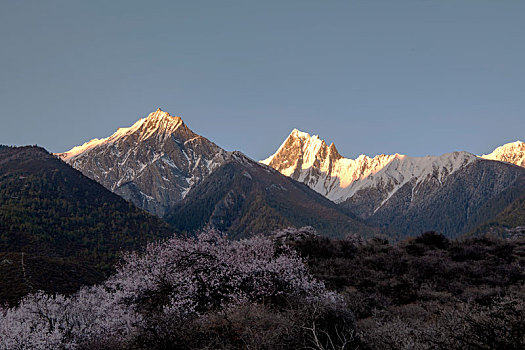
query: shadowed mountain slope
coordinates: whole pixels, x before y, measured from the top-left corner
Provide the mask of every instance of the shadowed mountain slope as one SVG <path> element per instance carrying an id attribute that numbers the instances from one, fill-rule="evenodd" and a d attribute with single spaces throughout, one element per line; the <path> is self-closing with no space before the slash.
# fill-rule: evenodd
<path id="1" fill-rule="evenodd" d="M 440 232 L 451 238 L 456 238 L 469 231 L 497 214 L 507 206 L 525 193 L 525 169 L 513 165 L 500 162 L 483 160 L 479 159 L 452 174 L 441 182 L 429 180 L 419 184 L 412 182 L 407 183 L 390 198 L 387 203 L 369 217 L 366 222 L 386 228 L 404 235 L 415 236 L 429 230 Z M 356 197 L 353 203 L 347 202 L 341 204 L 353 209 L 360 199 Z M 417 196 L 412 195 L 417 191 Z"/>
<path id="2" fill-rule="evenodd" d="M 324 236 L 341 237 L 351 233 L 359 233 L 365 236 L 376 235 L 380 230 L 369 227 L 335 204 L 304 185 L 279 173 L 271 168 L 257 163 L 238 152 L 234 152 L 232 160 L 218 168 L 205 180 L 191 191 L 185 199 L 176 206 L 166 220 L 182 231 L 192 232 L 204 226 L 211 226 L 229 234 L 233 238 L 268 232 L 274 229 L 291 226 L 313 226 Z"/>
<path id="3" fill-rule="evenodd" d="M 494 234 L 503 237 L 525 237 L 525 195 L 522 196 L 508 205 L 503 210 L 492 217 L 491 219 L 484 222 L 466 235 L 467 236 L 477 236 L 487 234 Z M 521 181 L 521 189 L 525 188 L 525 181 Z M 523 191 L 517 190 L 516 193 L 519 193 Z"/>

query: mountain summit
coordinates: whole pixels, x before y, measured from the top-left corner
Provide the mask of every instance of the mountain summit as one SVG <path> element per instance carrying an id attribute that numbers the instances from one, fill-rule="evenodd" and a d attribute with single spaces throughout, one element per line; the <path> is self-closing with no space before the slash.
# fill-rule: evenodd
<path id="1" fill-rule="evenodd" d="M 90 149 L 101 145 L 114 143 L 133 134 L 140 134 L 139 140 L 143 140 L 156 134 L 166 136 L 175 132 L 180 126 L 185 127 L 181 117 L 173 116 L 159 108 L 154 112 L 150 113 L 146 118 L 141 118 L 130 127 L 126 128 L 120 128 L 113 134 L 106 138 L 100 139 L 96 138 L 89 141 L 80 146 L 76 146 L 66 152 L 56 154 L 65 161 L 67 161 L 89 150 Z"/>
<path id="2" fill-rule="evenodd" d="M 340 155 L 333 143 L 328 146 L 326 142 L 316 135 L 311 136 L 307 133 L 294 129 L 275 154 L 260 162 L 272 167 L 282 173 L 304 183 L 321 194 L 336 202 L 341 202 L 352 196 L 355 191 L 357 183 L 378 172 L 396 159 L 403 160 L 406 156 L 398 154 L 388 155 L 383 154 L 372 157 L 361 155 L 356 159 L 348 159 Z"/>
<path id="3" fill-rule="evenodd" d="M 480 156 L 485 159 L 502 161 L 514 164 L 525 168 L 525 143 L 521 141 L 515 141 L 517 142 L 508 143 L 497 148 L 491 153 L 486 155 Z"/>
<path id="4" fill-rule="evenodd" d="M 131 127 L 118 129 L 113 135 L 103 139 L 94 139 L 63 153 L 56 154 L 62 159 L 89 177 L 138 206 L 163 217 L 173 204 L 183 199 L 192 188 L 230 157 L 229 153 L 207 139 L 191 131 L 179 117 L 171 115 L 159 109 L 134 123 Z"/>

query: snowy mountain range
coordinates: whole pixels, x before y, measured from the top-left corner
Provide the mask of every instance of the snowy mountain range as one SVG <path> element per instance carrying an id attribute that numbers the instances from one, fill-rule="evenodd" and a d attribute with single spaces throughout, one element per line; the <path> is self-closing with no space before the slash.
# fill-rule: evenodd
<path id="1" fill-rule="evenodd" d="M 238 152 L 229 152 L 190 130 L 182 120 L 159 109 L 127 128 L 121 128 L 108 138 L 92 140 L 58 155 L 62 159 L 87 176 L 140 207 L 179 224 L 179 228 L 184 231 L 207 225 L 233 230 L 237 234 L 244 230 L 256 231 L 269 227 L 315 223 L 338 234 L 366 231 L 366 224 L 356 221 L 356 217 L 371 226 L 378 226 L 401 235 L 415 235 L 427 230 L 440 231 L 451 237 L 456 237 L 491 217 L 525 192 L 522 182 L 525 175 L 525 144 L 518 141 L 500 147 L 490 154 L 479 157 L 467 152 L 454 152 L 436 156 L 414 157 L 398 154 L 383 154 L 372 157 L 362 155 L 355 159 L 344 158 L 333 144 L 328 145 L 323 139 L 294 129 L 275 154 L 258 163 Z M 333 227 L 328 224 L 331 220 L 340 223 Z M 301 187 L 294 180 L 307 186 Z M 285 176 L 293 181 L 284 181 Z"/>
<path id="2" fill-rule="evenodd" d="M 389 155 L 381 154 L 372 158 L 362 154 L 356 159 L 348 159 L 340 155 L 333 143 L 329 146 L 316 135 L 312 136 L 295 128 L 276 153 L 261 162 L 274 168 L 282 173 L 306 184 L 313 189 L 335 202 L 340 203 L 350 198 L 362 189 L 374 187 L 378 184 L 382 185 L 383 204 L 400 188 L 407 183 L 413 181 L 417 184 L 429 178 L 433 178 L 440 182 L 447 176 L 476 159 L 476 157 L 466 152 L 457 152 L 446 154 L 441 156 L 413 157 L 397 154 Z"/>
<path id="3" fill-rule="evenodd" d="M 129 127 L 119 129 L 112 135 L 103 139 L 94 139 L 70 150 L 56 155 L 88 177 L 100 183 L 110 190 L 140 207 L 165 219 L 180 231 L 192 232 L 206 226 L 214 227 L 237 237 L 258 232 L 264 232 L 281 227 L 310 225 L 318 228 L 319 232 L 327 235 L 342 236 L 348 233 L 367 233 L 379 231 L 362 223 L 345 210 L 301 183 L 283 175 L 273 169 L 248 158 L 240 152 L 228 152 L 207 139 L 191 131 L 182 120 L 159 109 Z"/>
<path id="4" fill-rule="evenodd" d="M 497 149 L 490 155 L 479 157 L 467 152 L 456 152 L 444 154 L 440 156 L 410 157 L 398 154 L 387 155 L 383 154 L 373 157 L 362 155 L 355 159 L 348 159 L 340 155 L 333 143 L 329 145 L 318 137 L 294 129 L 275 154 L 260 162 L 272 167 L 282 173 L 304 183 L 314 190 L 341 205 L 352 210 L 357 216 L 370 222 L 381 226 L 408 231 L 432 229 L 445 231 L 454 236 L 469 228 L 477 223 L 478 210 L 500 196 L 505 196 L 509 200 L 515 196 L 506 194 L 525 172 L 523 168 L 514 167 L 502 162 L 493 162 L 488 159 L 508 162 L 522 166 L 525 159 L 524 144 L 520 142 L 505 145 Z M 446 207 L 454 208 L 456 221 L 466 225 L 448 227 L 439 221 L 446 221 L 439 215 L 451 215 Z M 450 202 L 435 202 L 433 209 L 427 206 L 443 196 L 447 197 Z M 465 202 L 453 197 L 452 188 L 455 188 L 457 197 L 466 198 Z M 469 180 L 473 185 L 476 178 L 480 179 L 476 186 L 469 186 Z M 464 183 L 463 187 L 457 188 L 458 183 Z M 516 188 L 514 192 L 521 192 L 521 188 Z M 458 205 L 462 205 L 461 210 L 457 211 Z"/>

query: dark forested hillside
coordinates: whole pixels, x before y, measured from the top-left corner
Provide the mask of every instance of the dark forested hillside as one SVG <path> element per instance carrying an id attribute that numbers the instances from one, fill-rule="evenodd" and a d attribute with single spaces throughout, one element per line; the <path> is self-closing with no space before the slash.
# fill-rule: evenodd
<path id="1" fill-rule="evenodd" d="M 0 302 L 14 302 L 28 292 L 40 289 L 53 292 L 70 292 L 85 284 L 91 284 L 102 280 L 112 268 L 118 251 L 140 248 L 146 242 L 171 235 L 172 231 L 166 223 L 127 202 L 39 147 L 0 147 Z"/>
<path id="2" fill-rule="evenodd" d="M 525 193 L 525 169 L 514 165 L 501 162 L 484 160 L 474 162 L 450 175 L 443 183 L 431 185 L 427 184 L 425 189 L 418 189 L 411 183 L 406 184 L 393 195 L 387 203 L 365 221 L 371 225 L 375 225 L 386 228 L 403 236 L 415 236 L 427 231 L 439 231 L 449 238 L 456 238 L 470 231 L 490 218 L 496 215 L 514 201 Z M 341 204 L 358 213 L 359 209 L 348 202 Z M 418 199 L 411 200 L 412 194 L 416 190 L 420 191 Z M 359 199 L 362 203 L 366 203 L 368 199 L 364 197 Z"/>
<path id="3" fill-rule="evenodd" d="M 498 236 L 506 237 L 513 236 L 525 236 L 525 196 L 522 196 L 510 204 L 502 211 L 492 218 L 470 232 L 465 236 L 476 236 L 488 232 Z"/>
<path id="4" fill-rule="evenodd" d="M 314 227 L 323 235 L 334 237 L 343 237 L 350 233 L 359 233 L 365 236 L 375 235 L 380 231 L 366 225 L 329 200 L 309 188 L 305 185 L 285 176 L 270 168 L 252 161 L 240 153 L 235 153 L 235 158 L 215 171 L 202 183 L 191 191 L 183 201 L 167 216 L 166 220 L 182 231 L 193 232 L 207 225 L 227 233 L 233 238 L 271 231 L 278 228 L 293 226 L 299 227 L 308 225 Z"/>

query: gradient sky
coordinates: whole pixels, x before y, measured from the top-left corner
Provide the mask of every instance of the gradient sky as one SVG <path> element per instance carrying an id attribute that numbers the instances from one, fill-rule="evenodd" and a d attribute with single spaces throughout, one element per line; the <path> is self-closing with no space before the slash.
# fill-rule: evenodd
<path id="1" fill-rule="evenodd" d="M 65 151 L 92 138 L 109 136 L 119 127 L 129 126 L 158 107 L 182 118 L 191 129 L 229 150 L 239 150 L 256 159 L 265 158 L 274 152 L 293 128 L 316 134 L 337 146 L 340 152 L 347 157 L 395 152 L 418 156 L 464 150 L 478 154 L 487 153 L 500 144 L 525 138 L 525 1 L 423 1 L 323 1 L 319 0 L 237 1 L 218 0 L 158 1 L 0 0 L 0 144 L 38 144 L 53 152 Z"/>

